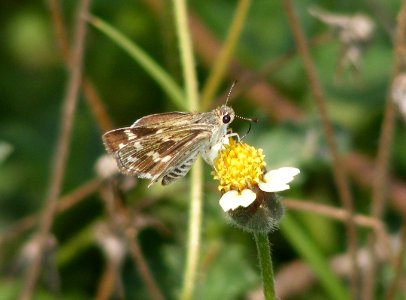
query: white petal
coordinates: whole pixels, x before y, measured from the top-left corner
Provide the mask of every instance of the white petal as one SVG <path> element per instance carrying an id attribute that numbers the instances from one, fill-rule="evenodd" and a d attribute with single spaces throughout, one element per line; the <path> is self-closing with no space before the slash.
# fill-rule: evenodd
<path id="1" fill-rule="evenodd" d="M 233 202 L 236 197 L 238 196 L 238 192 L 234 190 L 232 190 L 223 194 L 219 201 L 219 203 L 223 210 L 226 212 L 232 208 L 234 204 Z"/>
<path id="2" fill-rule="evenodd" d="M 300 169 L 289 167 L 284 167 L 278 169 L 272 170 L 268 172 L 264 175 L 264 182 L 259 183 L 258 185 L 260 189 L 266 192 L 276 192 L 286 190 L 290 188 L 288 184 L 290 182 L 295 178 L 293 177 L 300 173 Z"/>
<path id="3" fill-rule="evenodd" d="M 220 205 L 225 212 L 229 211 L 230 209 L 233 210 L 239 207 L 240 206 L 246 207 L 250 205 L 256 198 L 256 194 L 252 191 L 248 189 L 244 189 L 239 195 L 238 191 L 233 190 L 226 193 L 222 196 L 219 202 Z"/>
<path id="4" fill-rule="evenodd" d="M 244 189 L 241 193 L 240 197 L 239 198 L 239 206 L 247 207 L 252 203 L 254 202 L 256 198 L 256 194 L 251 190 L 249 189 Z"/>

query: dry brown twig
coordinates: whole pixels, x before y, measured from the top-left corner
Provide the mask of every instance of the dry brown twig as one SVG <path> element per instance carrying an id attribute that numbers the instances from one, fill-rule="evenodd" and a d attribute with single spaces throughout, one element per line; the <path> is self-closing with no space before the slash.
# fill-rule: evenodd
<path id="1" fill-rule="evenodd" d="M 281 299 L 289 298 L 294 300 L 296 295 L 302 295 L 304 291 L 308 290 L 311 286 L 315 284 L 318 279 L 307 263 L 302 261 L 293 261 L 283 266 L 276 275 L 276 288 Z M 344 278 L 349 278 L 351 274 L 351 263 L 350 258 L 347 253 L 342 254 L 330 258 L 329 264 L 334 273 Z M 358 263 L 360 270 L 365 270 L 368 264 L 368 250 L 366 247 L 358 249 Z M 383 252 L 380 252 L 378 258 L 379 262 L 386 262 L 388 259 Z M 291 281 L 294 276 L 295 280 Z"/>
<path id="2" fill-rule="evenodd" d="M 400 285 L 403 291 L 403 295 L 406 295 L 406 280 L 404 277 L 404 263 L 406 259 L 406 223 L 403 219 L 403 224 L 401 232 L 401 244 L 398 255 L 395 265 L 395 273 L 392 281 L 387 291 L 385 298 L 387 300 L 391 300 L 395 299 L 396 293 Z"/>
<path id="3" fill-rule="evenodd" d="M 389 88 L 385 109 L 384 117 L 380 134 L 378 149 L 375 165 L 376 170 L 372 188 L 371 216 L 377 218 L 382 218 L 386 202 L 385 200 L 386 194 L 386 187 L 388 183 L 389 164 L 389 160 L 392 147 L 392 143 L 395 123 L 395 103 L 392 98 L 392 92 Z M 391 82 L 393 82 L 397 76 L 402 70 L 406 66 L 404 62 L 406 56 L 405 39 L 406 29 L 406 2 L 404 0 L 397 19 L 397 26 L 394 43 L 395 53 L 394 63 Z M 376 273 L 377 265 L 375 261 L 376 254 L 374 247 L 376 237 L 372 235 L 369 238 L 369 249 L 371 260 L 370 268 L 367 272 L 363 287 L 363 299 L 374 299 L 375 295 L 376 279 Z"/>
<path id="4" fill-rule="evenodd" d="M 354 211 L 353 202 L 347 179 L 346 171 L 342 163 L 342 159 L 339 155 L 331 123 L 328 116 L 326 105 L 326 101 L 322 87 L 317 75 L 309 50 L 307 39 L 302 31 L 299 21 L 294 11 L 293 5 L 290 0 L 283 0 L 283 5 L 295 40 L 298 48 L 298 51 L 303 60 L 304 68 L 308 78 L 313 96 L 321 118 L 324 133 L 332 160 L 333 164 L 333 174 L 341 202 L 343 206 L 348 212 L 347 225 L 346 223 L 349 253 L 352 260 L 351 293 L 353 299 L 358 299 L 358 288 L 359 272 L 357 266 L 357 253 L 358 243 L 357 232 L 354 220 Z"/>
<path id="5" fill-rule="evenodd" d="M 63 114 L 61 119 L 60 130 L 58 137 L 57 149 L 55 155 L 55 160 L 53 165 L 49 184 L 49 188 L 40 222 L 38 231 L 39 233 L 38 245 L 40 250 L 38 255 L 34 258 L 29 267 L 22 291 L 20 297 L 21 300 L 31 299 L 39 273 L 42 257 L 42 250 L 51 227 L 56 209 L 58 200 L 62 185 L 67 161 L 76 105 L 77 104 L 82 72 L 82 62 L 84 50 L 86 27 L 86 23 L 81 16 L 87 14 L 90 4 L 90 0 L 83 0 L 79 2 L 76 25 L 74 47 L 72 62 L 63 108 Z"/>
<path id="6" fill-rule="evenodd" d="M 348 212 L 344 209 L 321 204 L 305 200 L 285 199 L 284 198 L 283 202 L 286 207 L 294 210 L 318 214 L 327 217 L 344 222 L 348 219 Z M 389 236 L 386 231 L 384 223 L 380 219 L 376 219 L 365 215 L 356 214 L 354 217 L 354 221 L 358 226 L 370 228 L 373 232 L 377 239 L 375 246 L 377 248 L 384 250 L 385 257 L 387 257 L 388 261 L 393 263 L 395 259 L 393 250 L 390 245 L 390 240 Z"/>
<path id="7" fill-rule="evenodd" d="M 73 206 L 86 199 L 92 194 L 96 192 L 100 186 L 102 182 L 100 179 L 97 178 L 86 182 L 71 192 L 59 198 L 57 202 L 57 206 L 56 211 L 58 214 L 63 212 L 67 210 Z M 7 243 L 16 238 L 36 225 L 39 219 L 40 215 L 38 214 L 32 214 L 34 215 L 29 215 L 21 219 L 15 224 L 6 230 L 0 237 L 0 249 Z"/>
<path id="8" fill-rule="evenodd" d="M 150 270 L 141 249 L 137 239 L 138 233 L 144 225 L 148 226 L 152 223 L 144 223 L 140 222 L 134 223 L 128 208 L 124 204 L 117 191 L 113 182 L 100 189 L 100 195 L 104 202 L 110 219 L 113 226 L 119 231 L 126 249 L 133 261 L 134 265 L 138 271 L 151 299 L 158 300 L 164 299 L 163 295 Z M 106 290 L 101 281 L 99 287 L 100 287 L 98 295 L 111 295 L 112 290 Z M 107 267 L 110 266 L 108 262 Z M 108 267 L 106 271 L 109 271 Z M 102 281 L 105 278 L 101 278 Z"/>
<path id="9" fill-rule="evenodd" d="M 113 123 L 106 110 L 104 105 L 93 84 L 90 78 L 85 75 L 83 75 L 82 88 L 86 101 L 98 124 L 102 132 L 105 132 L 113 129 Z M 71 51 L 69 48 L 68 35 L 67 30 L 64 24 L 63 17 L 61 10 L 60 4 L 58 0 L 48 0 L 47 2 L 51 17 L 55 30 L 55 39 L 56 41 L 66 68 L 70 68 L 72 62 L 71 59 Z"/>

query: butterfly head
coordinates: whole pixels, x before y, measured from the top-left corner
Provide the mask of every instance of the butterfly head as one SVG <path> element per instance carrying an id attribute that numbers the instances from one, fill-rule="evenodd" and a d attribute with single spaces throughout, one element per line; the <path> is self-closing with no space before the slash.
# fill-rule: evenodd
<path id="1" fill-rule="evenodd" d="M 220 124 L 227 125 L 234 121 L 235 115 L 234 110 L 230 107 L 226 105 L 222 105 L 222 106 L 218 108 L 218 116 L 220 120 Z"/>

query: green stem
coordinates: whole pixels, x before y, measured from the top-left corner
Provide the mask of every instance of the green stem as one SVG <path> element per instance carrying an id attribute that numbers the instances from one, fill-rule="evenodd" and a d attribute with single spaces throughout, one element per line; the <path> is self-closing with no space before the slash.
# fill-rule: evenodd
<path id="1" fill-rule="evenodd" d="M 202 108 L 204 111 L 210 108 L 210 104 L 214 97 L 220 84 L 226 73 L 233 56 L 234 50 L 241 34 L 245 20 L 249 10 L 251 0 L 239 0 L 234 17 L 227 36 L 223 45 L 214 64 L 204 87 L 201 98 Z"/>
<path id="2" fill-rule="evenodd" d="M 264 294 L 266 300 L 272 300 L 276 299 L 275 294 L 274 283 L 273 264 L 272 266 L 271 252 L 268 237 L 266 233 L 255 233 L 254 235 L 257 247 L 259 260 L 263 282 Z"/>
<path id="3" fill-rule="evenodd" d="M 174 7 L 174 11 L 177 33 L 179 41 L 179 48 L 181 59 L 183 74 L 185 85 L 186 93 L 186 97 L 188 100 L 188 107 L 190 111 L 196 111 L 199 109 L 198 96 L 197 82 L 197 78 L 195 70 L 195 62 L 193 54 L 192 46 L 189 29 L 187 14 L 186 4 L 186 0 L 173 0 Z"/>
<path id="4" fill-rule="evenodd" d="M 203 186 L 202 171 L 202 161 L 198 159 L 193 168 L 191 174 L 191 181 L 189 221 L 188 246 L 187 251 L 186 266 L 185 266 L 181 296 L 181 300 L 187 300 L 192 299 L 196 280 L 199 256 L 200 242 L 200 231 L 202 220 L 202 190 Z M 195 70 L 195 63 L 193 55 L 192 47 L 187 17 L 186 0 L 173 0 L 176 28 L 179 41 L 179 47 L 186 93 L 186 97 L 188 100 L 188 107 L 190 111 L 198 111 L 198 97 L 197 82 Z"/>

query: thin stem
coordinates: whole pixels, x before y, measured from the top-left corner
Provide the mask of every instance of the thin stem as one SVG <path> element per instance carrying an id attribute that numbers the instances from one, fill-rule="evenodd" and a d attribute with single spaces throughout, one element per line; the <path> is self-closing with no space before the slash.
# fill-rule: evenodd
<path id="1" fill-rule="evenodd" d="M 287 198 L 283 200 L 284 202 L 284 206 L 290 209 L 304 212 L 308 212 L 321 215 L 327 217 L 338 220 L 343 221 L 347 220 L 348 216 L 348 212 L 344 209 L 334 207 L 309 201 L 303 199 L 299 200 L 289 199 Z M 376 231 L 381 231 L 385 233 L 385 229 L 384 224 L 380 219 L 376 219 L 371 217 L 360 214 L 356 214 L 358 215 L 354 215 L 354 219 L 357 225 L 365 227 L 370 228 Z M 385 239 L 386 241 L 390 238 L 387 235 Z"/>
<path id="2" fill-rule="evenodd" d="M 116 276 L 120 273 L 120 269 L 116 262 L 115 261 L 110 259 L 111 260 L 107 260 L 107 262 L 100 280 L 98 285 L 98 289 L 95 298 L 95 300 L 106 300 L 112 298 L 112 296 L 114 292 L 114 286 L 116 282 L 117 278 Z"/>
<path id="3" fill-rule="evenodd" d="M 115 228 L 120 228 L 125 234 L 125 244 L 134 264 L 137 269 L 141 279 L 145 286 L 150 298 L 153 300 L 163 300 L 164 298 L 157 283 L 154 278 L 140 247 L 138 240 L 138 234 L 142 227 L 136 226 L 132 220 L 136 218 L 129 210 L 127 206 L 126 207 L 120 193 L 115 188 L 113 183 L 108 186 L 102 187 L 100 190 L 100 194 L 105 204 L 106 210 L 113 226 L 118 226 Z"/>
<path id="4" fill-rule="evenodd" d="M 404 220 L 403 225 L 401 231 L 401 244 L 398 256 L 396 262 L 395 274 L 391 284 L 390 285 L 386 294 L 385 299 L 386 300 L 391 300 L 395 299 L 396 293 L 399 286 L 404 275 L 403 268 L 404 270 L 404 263 L 406 260 L 406 223 Z"/>
<path id="5" fill-rule="evenodd" d="M 189 225 L 187 255 L 181 294 L 181 299 L 186 300 L 192 299 L 197 273 L 200 245 L 200 231 L 202 220 L 202 187 L 203 189 L 202 164 L 200 157 L 196 162 L 191 173 L 191 183 L 190 198 L 191 196 L 189 215 Z M 188 107 L 190 111 L 198 111 L 199 107 L 198 98 L 197 82 L 195 70 L 195 64 L 187 17 L 186 0 L 173 0 L 176 28 L 179 41 L 179 47 L 186 93 L 186 97 L 188 100 Z"/>
<path id="6" fill-rule="evenodd" d="M 195 70 L 195 62 L 193 54 L 193 50 L 190 35 L 188 22 L 186 4 L 186 0 L 173 0 L 174 8 L 174 13 L 177 33 L 179 41 L 179 48 L 181 59 L 184 82 L 185 82 L 186 98 L 188 101 L 188 107 L 190 111 L 196 111 L 199 109 L 198 96 L 197 82 L 197 78 Z"/>
<path id="7" fill-rule="evenodd" d="M 242 29 L 245 22 L 246 17 L 248 13 L 251 1 L 249 0 L 239 0 L 233 20 L 223 46 L 213 66 L 204 88 L 202 94 L 201 100 L 203 109 L 206 110 L 210 107 L 211 101 L 212 101 L 221 82 L 224 77 L 228 67 L 232 59 L 235 47 L 241 34 Z"/>
<path id="8" fill-rule="evenodd" d="M 395 123 L 395 104 L 391 96 L 391 91 L 389 91 L 389 95 L 386 100 L 385 111 L 379 141 L 378 151 L 375 164 L 376 169 L 373 184 L 371 211 L 371 216 L 375 218 L 381 218 L 383 214 L 386 201 L 386 186 L 388 183 L 388 171 L 391 148 L 394 133 Z M 395 54 L 394 63 L 392 73 L 392 82 L 405 66 L 404 60 L 406 53 L 406 49 L 404 45 L 406 41 L 405 37 L 406 25 L 406 0 L 403 3 L 397 19 L 397 26 L 394 44 Z M 376 243 L 376 237 L 370 234 L 368 244 L 370 259 L 370 263 L 363 289 L 363 299 L 374 299 L 375 295 L 376 275 L 376 255 L 374 246 Z"/>
<path id="9" fill-rule="evenodd" d="M 127 237 L 128 246 L 130 251 L 131 256 L 138 271 L 146 287 L 150 297 L 154 300 L 163 300 L 164 298 L 157 284 L 150 271 L 145 258 L 136 239 L 136 237 L 132 234 L 128 234 Z"/>
<path id="10" fill-rule="evenodd" d="M 345 222 L 348 220 L 348 212 L 344 209 L 342 209 L 308 201 L 301 199 L 303 200 L 284 199 L 284 206 L 292 210 L 296 210 L 320 215 Z M 374 218 L 358 214 L 354 214 L 354 221 L 356 225 L 365 227 L 373 229 L 373 233 L 377 238 L 380 244 L 384 249 L 386 253 L 385 254 L 388 258 L 389 261 L 394 262 L 394 256 L 393 251 L 391 247 L 390 238 L 385 229 L 385 224 L 379 219 Z"/>
<path id="11" fill-rule="evenodd" d="M 289 99 L 263 79 L 258 79 L 256 84 L 246 91 L 245 96 L 258 106 L 260 106 L 263 112 L 269 115 L 270 118 L 276 121 L 285 121 L 287 120 L 297 122 L 303 119 L 304 113 L 297 106 L 292 104 L 294 101 Z M 196 48 L 196 54 L 199 58 L 199 62 L 203 65 L 210 67 L 221 49 L 220 43 L 213 33 L 209 31 L 204 23 L 194 14 L 190 13 L 190 17 L 189 22 L 194 44 Z M 237 60 L 233 60 L 230 64 L 229 71 L 226 77 L 232 81 L 238 78 L 239 79 L 253 76 L 253 72 L 243 67 Z"/>
<path id="12" fill-rule="evenodd" d="M 202 216 L 202 192 L 203 186 L 202 173 L 202 161 L 200 158 L 196 161 L 192 170 L 191 181 L 191 201 L 189 213 L 188 238 L 188 243 L 186 263 L 184 271 L 183 286 L 182 288 L 181 299 L 185 300 L 188 299 L 193 299 L 193 292 L 197 275 L 198 264 L 200 251 L 200 243 Z"/>
<path id="13" fill-rule="evenodd" d="M 61 213 L 75 205 L 85 199 L 91 195 L 96 192 L 101 185 L 101 181 L 97 178 L 83 184 L 79 187 L 70 193 L 66 195 L 61 197 L 57 200 L 57 204 L 56 213 Z M 39 219 L 40 215 L 38 214 L 32 214 L 20 219 L 17 223 L 8 228 L 4 233 L 0 234 L 0 249 L 3 249 L 3 245 L 18 237 L 22 234 L 31 229 L 36 225 Z"/>
<path id="14" fill-rule="evenodd" d="M 50 180 L 48 193 L 38 229 L 38 246 L 39 250 L 28 269 L 26 279 L 19 299 L 31 299 L 40 270 L 42 258 L 42 253 L 52 225 L 57 205 L 57 201 L 62 187 L 66 164 L 69 152 L 69 143 L 71 138 L 73 123 L 82 75 L 82 63 L 86 32 L 86 22 L 81 16 L 87 13 L 90 5 L 90 0 L 84 0 L 79 3 L 75 34 L 75 39 L 72 63 L 70 70 L 70 76 L 67 88 L 63 107 L 59 138 L 55 155 L 55 160 L 52 169 Z"/>
<path id="15" fill-rule="evenodd" d="M 294 12 L 293 6 L 290 0 L 283 0 L 284 8 L 295 40 L 298 48 L 298 51 L 303 61 L 305 71 L 309 81 L 311 90 L 322 121 L 323 130 L 333 162 L 333 174 L 342 205 L 348 212 L 348 216 L 346 226 L 348 242 L 348 246 L 352 264 L 351 281 L 351 290 L 353 299 L 358 299 L 358 290 L 359 270 L 357 264 L 357 248 L 358 242 L 356 226 L 354 220 L 354 207 L 347 178 L 346 171 L 343 166 L 342 159 L 338 153 L 337 147 L 332 126 L 328 116 L 324 93 L 316 72 L 313 61 L 311 57 L 307 40 L 300 26 L 298 18 Z"/>
<path id="16" fill-rule="evenodd" d="M 266 233 L 255 233 L 254 235 L 257 247 L 259 261 L 263 283 L 263 287 L 264 295 L 266 300 L 271 300 L 276 299 L 275 295 L 273 267 L 272 263 L 271 252 L 268 237 Z"/>
<path id="17" fill-rule="evenodd" d="M 78 8 L 73 52 L 72 65 L 70 69 L 70 74 L 64 101 L 58 141 L 50 179 L 49 187 L 38 230 L 38 255 L 34 257 L 32 262 L 28 269 L 26 277 L 20 297 L 22 300 L 31 299 L 41 267 L 42 257 L 42 253 L 52 225 L 57 206 L 57 201 L 59 197 L 63 182 L 66 165 L 69 153 L 69 145 L 71 138 L 75 112 L 77 103 L 82 74 L 82 62 L 84 50 L 86 30 L 86 21 L 81 17 L 89 12 L 90 0 L 84 0 L 79 3 Z"/>
<path id="18" fill-rule="evenodd" d="M 59 0 L 48 0 L 47 2 L 51 17 L 55 34 L 55 39 L 64 62 L 67 69 L 71 64 L 71 52 L 69 48 L 67 30 L 63 21 L 61 4 Z M 91 79 L 84 74 L 83 77 L 82 87 L 83 93 L 91 111 L 96 119 L 100 128 L 104 132 L 113 129 L 113 123 L 109 116 L 101 99 L 92 83 Z"/>

